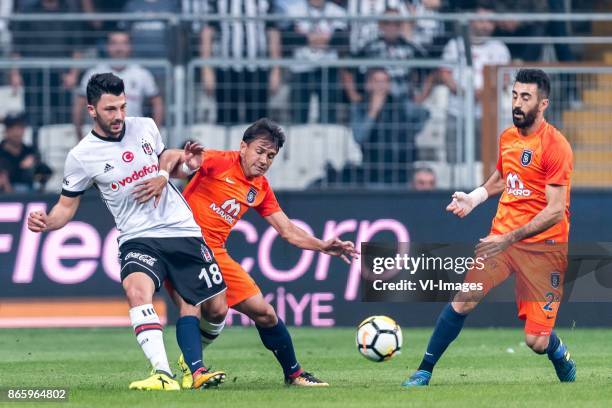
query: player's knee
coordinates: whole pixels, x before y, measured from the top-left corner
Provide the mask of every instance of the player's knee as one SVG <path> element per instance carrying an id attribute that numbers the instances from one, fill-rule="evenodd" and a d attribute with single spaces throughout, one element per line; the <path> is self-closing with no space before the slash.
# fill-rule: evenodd
<path id="1" fill-rule="evenodd" d="M 189 304 L 184 301 L 182 301 L 179 305 L 179 313 L 180 317 L 189 316 L 194 316 L 198 318 L 200 318 L 200 308 Z"/>
<path id="2" fill-rule="evenodd" d="M 468 314 L 474 310 L 478 303 L 476 302 L 453 301 L 452 306 L 453 308 L 457 313 L 465 315 Z"/>
<path id="3" fill-rule="evenodd" d="M 265 327 L 270 327 L 274 326 L 278 323 L 278 319 L 276 313 L 274 309 L 271 305 L 266 303 L 264 307 L 259 308 L 253 312 L 252 316 L 250 316 L 255 322 L 258 326 Z"/>
<path id="4" fill-rule="evenodd" d="M 130 285 L 125 287 L 125 291 L 128 302 L 132 307 L 140 305 L 152 303 L 152 295 L 148 289 L 138 285 Z"/>
<path id="5" fill-rule="evenodd" d="M 452 304 L 453 309 L 458 313 L 463 314 L 468 314 L 474 310 L 479 303 L 481 299 L 478 295 L 470 292 L 459 292 L 454 298 Z"/>
<path id="6" fill-rule="evenodd" d="M 228 310 L 227 303 L 223 302 L 214 302 L 207 305 L 202 310 L 202 316 L 208 321 L 214 323 L 220 323 L 224 321 L 226 317 Z"/>
<path id="7" fill-rule="evenodd" d="M 547 350 L 549 339 L 547 336 L 541 336 L 525 335 L 525 341 L 526 345 L 532 349 L 535 353 L 540 354 L 544 354 Z"/>

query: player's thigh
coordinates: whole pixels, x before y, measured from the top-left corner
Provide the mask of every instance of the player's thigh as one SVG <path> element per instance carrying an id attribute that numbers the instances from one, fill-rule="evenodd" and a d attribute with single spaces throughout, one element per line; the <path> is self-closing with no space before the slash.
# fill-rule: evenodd
<path id="1" fill-rule="evenodd" d="M 255 295 L 260 294 L 261 291 L 253 279 L 244 269 L 240 264 L 233 260 L 226 250 L 222 248 L 214 248 L 215 257 L 223 275 L 227 288 L 226 296 L 228 306 L 232 307 Z"/>
<path id="2" fill-rule="evenodd" d="M 477 264 L 473 267 L 469 269 L 464 280 L 463 284 L 477 284 L 482 290 L 476 290 L 460 291 L 453 297 L 453 308 L 460 313 L 465 313 L 469 312 L 475 308 L 493 288 L 504 282 L 508 278 L 512 272 L 511 267 L 506 258 L 506 255 L 502 253 L 490 259 L 484 260 L 481 267 Z"/>
<path id="3" fill-rule="evenodd" d="M 554 327 L 563 293 L 563 284 L 567 263 L 567 252 L 565 247 L 549 246 L 542 244 L 535 245 L 517 250 L 520 254 L 516 256 L 516 260 L 520 259 L 521 263 L 516 265 L 517 272 L 516 297 L 519 318 L 526 320 L 525 333 L 536 336 L 547 336 Z"/>
<path id="4" fill-rule="evenodd" d="M 151 238 L 136 238 L 126 242 L 119 247 L 120 271 L 120 277 L 130 306 L 134 306 L 151 302 L 153 294 L 160 289 L 167 273 L 165 266 L 160 260 L 160 255 Z"/>
<path id="5" fill-rule="evenodd" d="M 223 292 L 226 288 L 220 268 L 215 259 L 212 252 L 200 237 L 183 237 L 179 238 L 164 238 L 163 247 L 163 258 L 168 273 L 168 277 L 175 290 L 186 303 L 194 306 L 198 306 Z"/>
<path id="6" fill-rule="evenodd" d="M 194 316 L 200 319 L 201 315 L 200 312 L 201 308 L 197 306 L 190 305 L 182 298 L 174 288 L 170 281 L 167 278 L 164 282 L 164 286 L 173 302 L 179 310 L 179 317 L 190 316 Z"/>
<path id="7" fill-rule="evenodd" d="M 560 301 L 563 291 L 563 285 L 565 274 L 567 267 L 567 251 L 563 248 L 559 248 L 542 244 L 535 244 L 515 249 L 516 254 L 513 258 L 514 268 L 516 271 L 516 291 L 517 301 L 557 302 Z"/>

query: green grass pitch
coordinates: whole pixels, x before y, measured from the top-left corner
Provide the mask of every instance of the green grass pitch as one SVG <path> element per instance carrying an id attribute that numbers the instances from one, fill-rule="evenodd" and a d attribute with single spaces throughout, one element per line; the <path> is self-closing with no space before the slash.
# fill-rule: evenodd
<path id="1" fill-rule="evenodd" d="M 398 384 L 418 365 L 431 329 L 403 329 L 404 345 L 402 354 L 385 363 L 371 363 L 359 355 L 354 344 L 354 329 L 291 329 L 299 360 L 303 367 L 331 383 L 329 389 L 296 389 L 283 386 L 280 369 L 272 355 L 261 344 L 255 328 L 227 328 L 215 345 L 207 352 L 206 361 L 215 368 L 224 369 L 228 374 L 227 382 L 218 389 L 181 391 L 177 393 L 131 391 L 126 388 L 130 381 L 146 377 L 149 367 L 129 328 L 115 329 L 0 329 L 0 387 L 5 392 L 7 387 L 69 387 L 69 403 L 44 403 L 43 407 L 114 407 L 292 407 L 317 406 L 376 408 L 387 406 L 512 407 L 610 406 L 612 399 L 612 353 L 610 345 L 612 330 L 560 329 L 559 333 L 568 346 L 578 365 L 578 378 L 575 384 L 559 384 L 547 358 L 533 353 L 521 343 L 523 335 L 521 329 L 465 329 L 438 364 L 430 388 L 403 390 Z M 179 354 L 173 326 L 165 329 L 166 345 L 171 362 L 175 362 Z M 34 406 L 34 404 L 0 402 L 4 406 L 17 407 Z"/>

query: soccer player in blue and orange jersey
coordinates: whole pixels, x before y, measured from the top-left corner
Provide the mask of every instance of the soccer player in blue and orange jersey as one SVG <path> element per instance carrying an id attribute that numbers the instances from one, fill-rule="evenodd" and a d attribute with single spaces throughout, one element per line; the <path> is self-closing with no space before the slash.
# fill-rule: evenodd
<path id="1" fill-rule="evenodd" d="M 489 235 L 476 246 L 476 256 L 484 259 L 484 271 L 470 270 L 465 278 L 467 282 L 482 282 L 485 290 L 465 293 L 459 292 L 440 314 L 419 369 L 401 385 L 410 387 L 428 385 L 435 365 L 446 349 L 461 331 L 465 318 L 491 289 L 502 282 L 513 272 L 516 276 L 516 297 L 519 318 L 525 321 L 525 342 L 535 353 L 548 355 L 561 382 L 574 382 L 577 369 L 565 346 L 553 330 L 562 293 L 563 276 L 567 266 L 567 245 L 569 234 L 569 214 L 570 180 L 573 164 L 572 150 L 564 136 L 544 119 L 544 113 L 549 104 L 550 80 L 542 70 L 522 69 L 517 74 L 512 93 L 512 110 L 514 126 L 505 130 L 499 138 L 499 157 L 496 170 L 484 185 L 469 193 L 456 192 L 447 210 L 460 217 L 464 217 L 491 195 L 502 193 Z"/>
<path id="2" fill-rule="evenodd" d="M 276 314 L 273 307 L 265 300 L 258 286 L 248 273 L 228 253 L 225 243 L 232 229 L 249 208 L 253 208 L 288 242 L 302 249 L 318 251 L 330 255 L 338 256 L 348 263 L 357 253 L 353 243 L 335 238 L 324 241 L 312 236 L 292 222 L 282 210 L 264 175 L 272 164 L 285 140 L 285 134 L 279 126 L 266 117 L 257 121 L 245 131 L 239 151 L 205 151 L 202 163 L 183 193 L 206 240 L 207 244 L 211 247 L 228 289 L 226 293 L 229 306 L 251 318 L 254 322 L 264 346 L 272 352 L 282 367 L 287 384 L 302 386 L 324 386 L 329 385 L 301 369 L 296 358 L 290 334 L 283 322 Z M 178 361 L 184 374 L 183 388 L 190 387 L 191 374 L 197 366 L 198 352 L 191 356 L 186 354 Z M 221 330 L 219 326 L 202 320 L 200 324 L 203 346 L 211 342 Z M 173 297 L 181 308 L 191 307 L 179 298 Z M 215 276 L 203 277 L 212 280 Z"/>

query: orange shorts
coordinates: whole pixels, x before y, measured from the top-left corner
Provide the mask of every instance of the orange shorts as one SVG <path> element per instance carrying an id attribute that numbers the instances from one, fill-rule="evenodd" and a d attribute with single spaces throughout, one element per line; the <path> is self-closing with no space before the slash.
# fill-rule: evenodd
<path id="1" fill-rule="evenodd" d="M 485 261 L 483 270 L 471 269 L 467 274 L 464 282 L 482 282 L 484 294 L 503 282 L 513 273 L 515 274 L 515 298 L 518 310 L 518 316 L 521 320 L 525 320 L 525 333 L 539 336 L 549 335 L 554 327 L 563 292 L 563 281 L 567 265 L 567 244 L 524 244 L 520 243 L 511 246 L 505 252 Z"/>
<path id="2" fill-rule="evenodd" d="M 260 288 L 246 271 L 242 267 L 239 263 L 232 259 L 225 248 L 217 247 L 212 247 L 213 252 L 222 274 L 227 287 L 226 296 L 228 306 L 232 307 L 249 298 L 261 292 Z"/>

